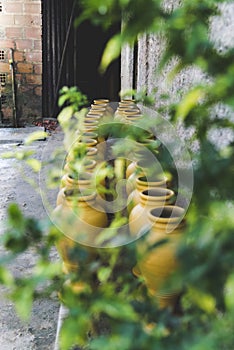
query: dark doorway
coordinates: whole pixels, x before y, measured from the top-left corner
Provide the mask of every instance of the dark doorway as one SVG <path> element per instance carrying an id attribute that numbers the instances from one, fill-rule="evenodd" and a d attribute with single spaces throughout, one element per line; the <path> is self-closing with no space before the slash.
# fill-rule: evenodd
<path id="1" fill-rule="evenodd" d="M 112 64 L 103 75 L 99 72 L 99 67 L 101 56 L 107 42 L 111 35 L 115 33 L 120 28 L 112 27 L 108 32 L 104 32 L 100 27 L 95 27 L 87 21 L 78 28 L 77 33 L 77 75 L 78 79 L 77 83 L 80 88 L 88 97 L 91 101 L 95 98 L 100 98 L 105 97 L 116 101 L 118 98 L 118 94 L 120 87 L 120 69 L 118 60 L 112 63 Z"/>
<path id="2" fill-rule="evenodd" d="M 105 45 L 111 36 L 120 30 L 120 24 L 113 26 L 106 32 L 101 28 L 93 25 L 88 21 L 84 22 L 77 28 L 74 27 L 74 20 L 77 16 L 79 12 L 76 0 L 44 0 L 42 3 L 42 20 L 43 28 L 42 32 L 43 54 L 43 117 L 56 117 L 59 111 L 57 102 L 60 89 L 64 86 L 77 86 L 88 98 L 90 104 L 94 98 L 108 98 L 112 101 L 117 101 L 120 88 L 120 58 L 116 60 L 108 67 L 107 71 L 103 75 L 98 70 L 102 53 Z"/>

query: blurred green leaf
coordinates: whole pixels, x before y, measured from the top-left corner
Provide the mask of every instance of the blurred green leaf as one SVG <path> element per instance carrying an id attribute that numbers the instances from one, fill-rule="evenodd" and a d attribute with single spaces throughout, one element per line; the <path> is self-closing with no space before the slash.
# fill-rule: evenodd
<path id="1" fill-rule="evenodd" d="M 69 123 L 71 118 L 72 118 L 73 114 L 73 107 L 71 106 L 66 106 L 68 107 L 64 107 L 61 112 L 60 112 L 58 116 L 58 120 L 62 128 L 66 127 Z"/>
<path id="2" fill-rule="evenodd" d="M 24 140 L 24 144 L 27 145 L 29 145 L 34 142 L 37 141 L 45 140 L 47 137 L 48 136 L 46 132 L 42 131 L 39 131 L 35 132 L 31 134 Z"/>
<path id="3" fill-rule="evenodd" d="M 119 35 L 115 35 L 110 39 L 106 45 L 106 47 L 103 54 L 100 65 L 100 69 L 102 73 L 105 72 L 105 71 L 112 61 L 116 59 L 120 55 L 121 49 L 121 36 Z"/>
<path id="4" fill-rule="evenodd" d="M 100 267 L 98 270 L 98 278 L 102 283 L 107 281 L 110 276 L 112 272 L 111 268 L 109 267 Z"/>
<path id="5" fill-rule="evenodd" d="M 40 161 L 36 159 L 30 158 L 31 159 L 27 159 L 26 162 L 32 169 L 35 172 L 39 172 L 41 169 L 41 163 Z"/>
<path id="6" fill-rule="evenodd" d="M 194 107 L 200 102 L 203 97 L 204 99 L 204 92 L 203 88 L 200 88 L 198 87 L 188 92 L 181 102 L 179 104 L 177 108 L 176 117 L 177 119 L 181 119 L 183 120 Z"/>
<path id="7" fill-rule="evenodd" d="M 18 314 L 23 320 L 28 321 L 30 317 L 31 313 L 32 306 L 33 300 L 33 290 L 30 285 L 29 283 L 29 285 L 25 284 L 27 285 L 22 286 L 14 291 L 12 295 L 15 304 L 16 310 Z"/>
<path id="8" fill-rule="evenodd" d="M 227 308 L 231 311 L 233 311 L 234 309 L 234 274 L 231 274 L 228 278 L 225 287 L 225 301 Z"/>
<path id="9" fill-rule="evenodd" d="M 103 300 L 97 300 L 95 304 L 92 307 L 93 312 L 102 312 L 106 313 L 109 317 L 116 319 L 123 320 L 133 321 L 137 320 L 137 314 L 135 313 L 133 308 L 128 303 L 120 302 L 117 300 L 113 299 L 109 300 L 106 298 Z"/>
<path id="10" fill-rule="evenodd" d="M 9 287 L 12 287 L 14 280 L 14 279 L 12 275 L 8 269 L 1 266 L 0 267 L 0 282 Z"/>

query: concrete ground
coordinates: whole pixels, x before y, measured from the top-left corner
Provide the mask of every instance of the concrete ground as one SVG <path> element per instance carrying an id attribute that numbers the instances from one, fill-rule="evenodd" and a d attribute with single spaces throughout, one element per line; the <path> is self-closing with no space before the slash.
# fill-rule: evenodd
<path id="1" fill-rule="evenodd" d="M 39 127 L 28 127 L 15 129 L 11 128 L 7 129 L 0 129 L 0 203 L 0 235 L 3 234 L 7 215 L 6 213 L 8 205 L 13 202 L 17 203 L 27 217 L 46 218 L 48 215 L 48 208 L 37 190 L 44 187 L 44 183 L 46 175 L 45 168 L 40 174 L 40 179 L 28 168 L 23 169 L 25 173 L 23 176 L 21 168 L 22 164 L 14 159 L 6 159 L 2 158 L 2 154 L 9 151 L 28 150 L 35 150 L 35 157 L 40 160 L 44 160 L 49 158 L 52 152 L 62 145 L 63 136 L 61 132 L 56 130 L 51 133 L 44 141 L 36 141 L 28 147 L 22 143 L 31 132 L 44 130 Z M 13 303 L 7 298 L 5 288 L 0 284 L 0 350 L 46 350 L 54 349 L 54 345 L 56 333 L 59 308 L 60 305 L 56 294 L 51 296 L 47 299 L 36 300 L 33 304 L 31 318 L 28 323 L 23 323 L 16 314 Z M 22 254 L 11 264 L 10 269 L 15 275 L 29 274 L 34 265 L 36 257 L 33 251 L 28 251 Z M 57 190 L 52 190 L 47 193 L 51 207 L 55 205 Z M 34 189 L 25 179 L 25 175 L 36 180 L 36 189 Z M 51 259 L 59 259 L 56 249 L 51 254 Z M 0 256 L 4 255 L 4 248 L 0 245 Z"/>

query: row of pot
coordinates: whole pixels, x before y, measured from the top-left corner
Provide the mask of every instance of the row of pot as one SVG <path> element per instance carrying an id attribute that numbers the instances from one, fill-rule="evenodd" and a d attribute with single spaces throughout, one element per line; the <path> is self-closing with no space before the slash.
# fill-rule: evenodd
<path id="1" fill-rule="evenodd" d="M 77 130 L 79 136 L 78 145 L 74 146 L 68 154 L 64 168 L 64 175 L 61 180 L 61 186 L 57 198 L 57 205 L 54 211 L 54 220 L 64 234 L 58 248 L 63 260 L 65 272 L 77 270 L 79 265 L 76 257 L 71 258 L 69 250 L 77 244 L 85 245 L 92 255 L 94 251 L 92 247 L 96 247 L 96 240 L 98 236 L 109 224 L 109 218 L 106 209 L 106 197 L 97 187 L 94 174 L 96 169 L 100 169 L 105 158 L 105 142 L 99 138 L 98 131 L 100 120 L 106 115 L 112 115 L 115 120 L 127 123 L 133 123 L 137 120 L 143 118 L 140 110 L 133 100 L 120 101 L 116 112 L 111 108 L 108 100 L 95 100 L 84 119 L 84 131 Z M 135 276 L 142 276 L 149 293 L 157 299 L 160 307 L 174 307 L 176 302 L 180 295 L 180 291 L 166 285 L 169 278 L 177 270 L 178 264 L 176 256 L 176 250 L 185 227 L 184 209 L 174 205 L 175 193 L 168 186 L 168 182 L 165 176 L 159 174 L 147 177 L 147 169 L 141 165 L 141 159 L 127 164 L 125 176 L 126 180 L 127 204 L 126 212 L 128 216 L 129 232 L 132 240 L 137 240 L 137 254 L 139 258 L 132 270 Z M 85 157 L 79 158 L 81 153 L 85 151 Z M 102 186 L 105 186 L 105 179 L 102 179 Z M 166 244 L 159 244 L 163 239 Z M 151 247 L 158 244 L 155 248 Z"/>

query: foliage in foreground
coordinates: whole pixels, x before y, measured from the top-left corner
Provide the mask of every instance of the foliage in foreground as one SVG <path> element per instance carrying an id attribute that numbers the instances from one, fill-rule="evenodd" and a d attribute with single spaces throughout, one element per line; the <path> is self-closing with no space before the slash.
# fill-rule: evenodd
<path id="1" fill-rule="evenodd" d="M 3 259 L 0 274 L 1 282 L 7 285 L 13 292 L 13 297 L 23 317 L 32 301 L 37 286 L 46 279 L 50 280 L 50 288 L 57 290 L 61 286 L 60 292 L 70 311 L 70 315 L 64 324 L 62 332 L 62 348 L 67 349 L 74 343 L 82 344 L 91 349 L 181 349 L 203 350 L 208 349 L 232 349 L 234 342 L 233 336 L 234 316 L 233 231 L 234 227 L 233 214 L 233 176 L 234 152 L 233 141 L 221 149 L 209 139 L 209 131 L 215 128 L 234 129 L 233 121 L 227 115 L 222 118 L 212 112 L 219 103 L 233 109 L 234 73 L 233 49 L 229 49 L 224 53 L 220 53 L 214 46 L 209 37 L 209 28 L 210 18 L 219 13 L 217 5 L 222 1 L 214 0 L 184 0 L 181 5 L 172 12 L 166 11 L 157 0 L 144 1 L 140 0 L 84 0 L 82 4 L 82 19 L 91 18 L 93 22 L 107 27 L 124 16 L 124 29 L 108 43 L 101 64 L 103 70 L 119 55 L 122 45 L 127 42 L 133 45 L 140 33 L 159 33 L 168 39 L 160 68 L 173 58 L 178 60 L 176 74 L 185 67 L 191 65 L 198 67 L 209 77 L 209 83 L 202 82 L 187 93 L 178 104 L 170 106 L 170 117 L 172 122 L 182 119 L 186 126 L 196 127 L 196 137 L 199 143 L 199 151 L 194 156 L 194 174 L 195 184 L 192 202 L 187 216 L 188 228 L 183 245 L 178 253 L 181 260 L 181 272 L 180 277 L 183 281 L 185 288 L 181 303 L 183 312 L 173 313 L 159 310 L 156 304 L 148 298 L 143 284 L 132 277 L 129 267 L 135 259 L 134 246 L 130 245 L 110 252 L 101 250 L 99 258 L 92 265 L 85 261 L 87 257 L 84 251 L 78 249 L 76 253 L 83 261 L 78 275 L 68 277 L 82 284 L 75 290 L 64 283 L 64 279 L 58 266 L 50 263 L 48 251 L 59 237 L 54 227 L 42 227 L 40 223 L 32 223 L 23 217 L 14 206 L 9 209 L 9 230 L 4 243 L 14 256 L 33 244 L 40 256 L 33 278 L 19 280 L 14 278 L 5 267 Z M 11 254 L 4 258 L 9 261 Z"/>

